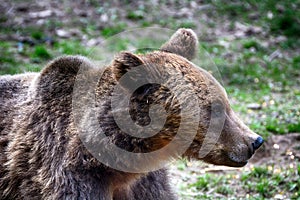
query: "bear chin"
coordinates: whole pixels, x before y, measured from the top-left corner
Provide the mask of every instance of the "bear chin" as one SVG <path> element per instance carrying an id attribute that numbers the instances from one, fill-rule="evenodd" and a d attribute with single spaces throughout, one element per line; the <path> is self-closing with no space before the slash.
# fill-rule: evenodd
<path id="1" fill-rule="evenodd" d="M 233 167 L 244 167 L 247 163 L 248 165 L 248 161 L 244 161 L 238 162 L 232 161 L 232 164 L 228 164 L 228 166 Z"/>

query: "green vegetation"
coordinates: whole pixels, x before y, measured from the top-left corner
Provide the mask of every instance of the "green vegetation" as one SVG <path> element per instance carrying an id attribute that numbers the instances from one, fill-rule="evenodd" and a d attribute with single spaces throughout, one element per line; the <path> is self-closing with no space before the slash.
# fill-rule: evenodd
<path id="1" fill-rule="evenodd" d="M 293 166 L 283 171 L 275 166 L 263 166 L 250 168 L 250 169 L 239 174 L 229 172 L 226 174 L 213 174 L 209 173 L 198 175 L 196 180 L 188 184 L 181 186 L 182 196 L 183 199 L 228 199 L 230 196 L 230 199 L 274 199 L 274 197 L 279 195 L 288 199 L 297 199 L 300 194 L 300 182 L 299 178 L 300 168 L 300 163 L 299 165 Z M 186 191 L 190 191 L 191 195 L 186 195 Z M 232 185 L 238 185 L 238 187 L 232 187 Z"/>
<path id="2" fill-rule="evenodd" d="M 105 38 L 112 36 L 121 32 L 125 30 L 126 26 L 126 24 L 124 23 L 117 23 L 116 25 L 109 27 L 102 28 L 104 29 L 101 32 L 102 36 L 107 37 Z"/>
<path id="3" fill-rule="evenodd" d="M 31 43 L 17 43 L 9 41 L 8 42 L 2 41 L 0 43 L 0 74 L 11 74 L 22 73 L 30 71 L 40 71 L 41 69 L 49 60 L 62 55 L 83 55 L 87 56 L 90 52 L 89 48 L 83 46 L 80 41 L 74 40 L 70 40 L 64 41 L 55 42 L 52 46 L 45 43 L 41 43 L 36 45 L 32 45 Z M 33 39 L 40 39 L 40 35 L 32 35 L 32 41 L 38 43 L 38 41 Z M 25 59 L 29 57 L 29 60 Z"/>
<path id="4" fill-rule="evenodd" d="M 31 55 L 35 58 L 47 59 L 51 58 L 51 55 L 50 54 L 44 46 L 40 45 L 41 46 L 36 46 L 34 49 L 33 55 Z"/>
<path id="5" fill-rule="evenodd" d="M 300 110 L 299 99 L 300 101 L 299 89 L 300 79 L 299 81 L 300 70 L 299 55 L 288 55 L 291 57 L 281 57 L 274 59 L 270 59 L 271 55 L 276 51 L 283 52 L 279 46 L 275 46 L 271 48 L 262 47 L 263 39 L 251 37 L 246 39 L 239 39 L 231 43 L 228 49 L 216 43 L 202 43 L 203 48 L 209 53 L 219 69 L 227 90 L 229 97 L 239 104 L 232 103 L 232 107 L 244 118 L 248 118 L 247 122 L 252 129 L 267 138 L 270 134 L 286 134 L 292 132 L 300 132 Z M 262 107 L 257 110 L 248 110 L 247 105 L 252 103 L 257 103 Z M 231 60 L 227 60 L 225 52 L 231 52 L 234 56 Z"/>
<path id="6" fill-rule="evenodd" d="M 282 34 L 289 37 L 285 44 L 286 46 L 295 47 L 299 46 L 300 19 L 300 15 L 299 11 L 300 3 L 298 0 L 281 1 L 273 0 L 260 1 L 256 0 L 236 1 L 229 3 L 224 4 L 224 1 L 220 0 L 215 0 L 213 1 L 207 1 L 212 3 L 217 9 L 220 13 L 224 13 L 228 16 L 234 19 L 242 19 L 246 22 L 254 24 L 253 22 L 262 26 L 270 30 L 271 34 Z"/>

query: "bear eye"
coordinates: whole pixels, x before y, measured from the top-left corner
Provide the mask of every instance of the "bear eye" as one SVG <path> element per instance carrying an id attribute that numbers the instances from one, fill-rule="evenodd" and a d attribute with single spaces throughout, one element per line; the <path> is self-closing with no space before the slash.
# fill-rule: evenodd
<path id="1" fill-rule="evenodd" d="M 220 117 L 224 116 L 225 112 L 225 110 L 223 104 L 220 102 L 215 102 L 217 103 L 213 103 L 211 108 L 212 110 L 212 117 Z"/>

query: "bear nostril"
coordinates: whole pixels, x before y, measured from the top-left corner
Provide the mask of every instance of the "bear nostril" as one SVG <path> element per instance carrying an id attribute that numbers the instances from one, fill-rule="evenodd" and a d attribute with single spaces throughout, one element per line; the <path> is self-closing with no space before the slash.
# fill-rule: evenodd
<path id="1" fill-rule="evenodd" d="M 264 142 L 263 138 L 259 136 L 255 141 L 255 142 L 252 143 L 252 144 L 254 151 L 258 149 L 263 143 Z"/>

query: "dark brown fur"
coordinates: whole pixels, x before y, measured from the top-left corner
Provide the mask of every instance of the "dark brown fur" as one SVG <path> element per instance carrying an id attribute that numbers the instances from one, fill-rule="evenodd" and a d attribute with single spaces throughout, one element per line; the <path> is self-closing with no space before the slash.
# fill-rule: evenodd
<path id="1" fill-rule="evenodd" d="M 96 68 L 86 58 L 69 56 L 56 59 L 52 62 L 39 74 L 34 74 L 0 77 L 0 152 L 0 199 L 128 199 L 176 199 L 169 184 L 166 168 L 146 173 L 131 173 L 119 171 L 106 166 L 93 157 L 81 142 L 72 111 L 72 96 L 74 84 L 79 69 L 82 64 L 95 73 L 103 69 Z M 182 74 L 189 83 L 188 87 L 198 95 L 200 104 L 201 117 L 196 137 L 184 156 L 212 163 L 233 166 L 242 166 L 252 153 L 247 152 L 256 136 L 241 122 L 237 119 L 231 110 L 225 93 L 215 79 L 203 70 L 199 70 L 187 59 L 192 59 L 195 55 L 197 44 L 197 39 L 191 30 L 181 29 L 161 48 L 164 50 L 138 56 L 128 52 L 120 53 L 104 71 L 96 87 L 96 111 L 99 124 L 112 143 L 131 152 L 149 152 L 162 148 L 174 138 L 180 124 L 180 109 L 177 98 L 188 98 L 183 96 L 175 98 L 168 88 L 153 84 L 147 85 L 137 90 L 131 99 L 131 114 L 136 122 L 141 125 L 146 125 L 149 121 L 149 102 L 163 105 L 168 115 L 164 128 L 156 135 L 147 139 L 136 138 L 126 134 L 118 128 L 111 113 L 110 100 L 113 89 L 123 75 L 132 68 L 141 65 L 149 65 L 153 63 L 167 69 L 174 69 Z M 213 151 L 204 158 L 199 158 L 197 154 L 201 146 L 209 124 L 211 110 L 210 105 L 215 101 L 220 101 L 224 105 L 224 109 L 228 116 L 221 136 Z M 172 74 L 166 74 L 170 79 L 172 89 L 179 89 L 176 80 L 172 80 Z M 157 161 L 168 159 L 169 155 L 162 155 Z M 128 86 L 124 83 L 120 82 L 125 91 Z M 106 145 L 101 141 L 95 141 L 100 145 Z M 189 108 L 192 114 L 194 108 Z M 188 129 L 185 134 L 190 134 Z M 181 155 L 171 155 L 176 157 Z"/>

